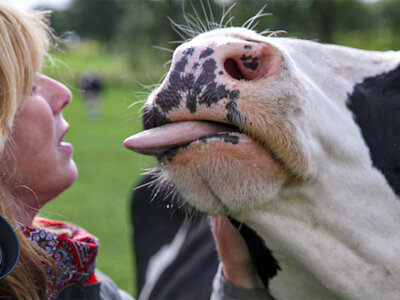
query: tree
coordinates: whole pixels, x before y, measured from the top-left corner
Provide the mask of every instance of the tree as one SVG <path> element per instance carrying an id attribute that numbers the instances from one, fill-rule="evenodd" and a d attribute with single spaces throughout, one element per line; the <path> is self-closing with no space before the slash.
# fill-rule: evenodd
<path id="1" fill-rule="evenodd" d="M 112 41 L 115 35 L 118 21 L 123 12 L 120 1 L 114 0 L 74 0 L 71 5 L 69 12 L 71 25 L 80 36 L 84 37 L 93 38 L 107 43 Z"/>
<path id="2" fill-rule="evenodd" d="M 390 30 L 394 33 L 392 36 L 392 47 L 397 48 L 397 50 L 400 45 L 400 2 L 398 1 L 392 1 L 386 0 L 388 1 L 382 1 L 381 6 L 382 17 L 383 16 L 385 16 L 384 21 L 385 19 L 385 25 L 390 28 Z"/>

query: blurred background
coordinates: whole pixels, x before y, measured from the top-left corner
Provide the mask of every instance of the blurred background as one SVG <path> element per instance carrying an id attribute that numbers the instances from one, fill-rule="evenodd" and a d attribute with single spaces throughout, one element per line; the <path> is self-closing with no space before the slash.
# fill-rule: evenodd
<path id="1" fill-rule="evenodd" d="M 131 238 L 129 199 L 133 188 L 141 173 L 155 164 L 153 159 L 132 153 L 122 147 L 122 141 L 128 136 L 141 130 L 140 110 L 147 94 L 161 80 L 168 70 L 172 50 L 177 46 L 177 42 L 186 39 L 175 31 L 169 18 L 180 24 L 199 27 L 208 22 L 220 23 L 221 17 L 231 5 L 235 5 L 221 22 L 227 26 L 240 26 L 253 16 L 266 4 L 264 12 L 272 14 L 255 21 L 255 30 L 285 30 L 278 36 L 310 39 L 325 43 L 332 43 L 372 50 L 400 50 L 400 1 L 376 0 L 296 0 L 282 1 L 240 0 L 236 1 L 218 0 L 193 1 L 169 0 L 0 0 L 0 3 L 7 3 L 26 11 L 52 9 L 51 23 L 60 39 L 57 50 L 52 52 L 53 63 L 47 62 L 44 72 L 67 85 L 73 92 L 73 102 L 65 111 L 65 117 L 71 124 L 67 139 L 75 145 L 74 157 L 79 169 L 79 178 L 74 186 L 44 208 L 42 215 L 52 218 L 65 220 L 80 225 L 100 238 L 101 246 L 97 266 L 115 281 L 119 287 L 135 295 L 135 270 Z"/>

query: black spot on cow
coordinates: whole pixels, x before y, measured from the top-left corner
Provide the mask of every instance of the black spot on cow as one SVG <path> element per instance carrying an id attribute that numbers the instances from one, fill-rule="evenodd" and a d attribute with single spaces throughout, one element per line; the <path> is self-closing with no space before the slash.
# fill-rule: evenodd
<path id="1" fill-rule="evenodd" d="M 206 48 L 200 55 L 200 59 L 207 57 L 214 53 L 214 50 L 210 48 Z"/>
<path id="2" fill-rule="evenodd" d="M 252 49 L 253 48 L 249 45 L 245 45 L 244 48 L 246 50 Z"/>
<path id="3" fill-rule="evenodd" d="M 396 194 L 400 196 L 400 65 L 396 69 L 378 76 L 368 78 L 355 86 L 353 92 L 349 97 L 347 107 L 353 112 L 355 120 L 361 130 L 364 139 L 369 148 L 372 161 L 374 166 L 381 171 Z"/>
<path id="4" fill-rule="evenodd" d="M 239 127 L 244 127 L 246 120 L 246 118 L 242 116 L 240 112 L 237 110 L 237 106 L 236 102 L 232 101 L 229 101 L 225 106 L 225 107 L 227 110 L 226 120 L 230 123 Z"/>
<path id="5" fill-rule="evenodd" d="M 142 117 L 143 127 L 145 130 L 160 126 L 167 124 L 171 122 L 157 107 L 151 106 L 145 106 L 143 112 Z"/>
<path id="6" fill-rule="evenodd" d="M 187 48 L 184 52 L 182 57 L 173 67 L 168 78 L 168 82 L 167 87 L 159 92 L 155 98 L 155 102 L 164 114 L 168 114 L 168 112 L 179 106 L 185 98 L 187 107 L 191 113 L 195 113 L 197 109 L 197 105 L 205 105 L 209 107 L 222 99 L 227 98 L 234 91 L 229 91 L 225 85 L 217 84 L 215 80 L 216 76 L 217 65 L 215 60 L 211 58 L 205 59 L 202 63 L 196 62 L 188 71 L 188 61 L 194 52 L 194 48 Z M 201 53 L 200 57 L 205 58 L 213 53 L 212 48 L 208 48 Z M 193 75 L 197 69 L 202 70 L 198 76 Z"/>
<path id="7" fill-rule="evenodd" d="M 195 50 L 193 47 L 192 47 L 185 49 L 183 52 L 184 56 L 187 57 L 192 56 Z"/>
<path id="8" fill-rule="evenodd" d="M 240 59 L 242 62 L 244 67 L 245 67 L 252 70 L 256 70 L 259 64 L 258 64 L 257 60 L 260 58 L 251 56 L 252 55 L 247 56 L 243 54 L 241 58 Z"/>
<path id="9" fill-rule="evenodd" d="M 270 278 L 271 279 L 276 276 L 281 269 L 278 262 L 274 257 L 270 249 L 266 245 L 260 236 L 254 231 L 245 224 L 237 220 L 230 216 L 228 216 L 231 223 L 237 228 L 244 239 L 248 247 L 250 255 L 253 261 L 258 274 L 264 285 L 268 290 Z"/>
<path id="10" fill-rule="evenodd" d="M 160 162 L 165 161 L 165 160 L 169 162 L 170 163 L 172 163 L 174 158 L 181 149 L 185 149 L 187 148 L 187 144 L 186 146 L 184 146 L 173 148 L 169 150 L 156 158 Z"/>
<path id="11" fill-rule="evenodd" d="M 182 99 L 180 91 L 188 90 L 190 85 L 193 84 L 194 79 L 192 74 L 188 74 L 185 78 L 181 78 L 181 74 L 185 74 L 185 69 L 188 63 L 189 56 L 193 56 L 194 48 L 188 48 L 183 52 L 183 56 L 174 66 L 174 67 L 170 73 L 168 87 L 160 92 L 156 97 L 155 102 L 161 109 L 164 113 L 168 113 L 171 110 L 178 107 Z"/>
<path id="12" fill-rule="evenodd" d="M 239 143 L 239 137 L 235 135 L 233 135 L 229 133 L 218 133 L 200 139 L 200 143 L 201 142 L 205 144 L 211 139 L 218 139 L 226 143 L 230 143 L 235 145 Z M 179 151 L 183 150 L 188 148 L 191 143 L 186 143 L 188 144 L 180 145 L 178 146 L 170 149 L 166 152 L 159 155 L 157 158 L 160 161 L 166 160 L 171 163 L 176 155 L 177 155 Z"/>
<path id="13" fill-rule="evenodd" d="M 238 90 L 234 90 L 229 93 L 229 98 L 232 100 L 236 100 L 240 98 L 240 91 Z"/>

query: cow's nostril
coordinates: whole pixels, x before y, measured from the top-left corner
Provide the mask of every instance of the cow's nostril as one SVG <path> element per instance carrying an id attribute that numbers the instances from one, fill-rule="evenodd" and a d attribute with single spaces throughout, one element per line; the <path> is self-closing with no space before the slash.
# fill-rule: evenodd
<path id="1" fill-rule="evenodd" d="M 237 63 L 234 59 L 230 58 L 229 58 L 225 60 L 224 67 L 225 71 L 233 78 L 237 80 L 247 80 L 247 79 L 243 74 L 240 69 Z"/>
<path id="2" fill-rule="evenodd" d="M 250 55 L 247 56 L 243 55 L 237 59 L 231 57 L 226 59 L 224 63 L 224 68 L 227 73 L 233 78 L 237 80 L 241 80 L 250 81 L 255 80 L 263 76 L 267 72 L 266 63 L 266 59 L 262 58 L 256 56 L 254 57 Z"/>

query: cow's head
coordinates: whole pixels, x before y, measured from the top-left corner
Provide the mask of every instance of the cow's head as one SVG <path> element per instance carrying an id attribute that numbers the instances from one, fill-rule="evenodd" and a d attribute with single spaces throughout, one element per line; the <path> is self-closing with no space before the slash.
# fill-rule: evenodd
<path id="1" fill-rule="evenodd" d="M 146 131 L 128 138 L 124 145 L 138 152 L 157 156 L 160 162 L 160 181 L 171 182 L 191 205 L 208 214 L 228 214 L 245 222 L 260 235 L 273 252 L 283 271 L 276 276 L 275 259 L 270 260 L 275 269 L 269 276 L 275 276 L 270 286 L 274 296 L 280 299 L 335 299 L 339 297 L 351 299 L 397 298 L 399 288 L 400 264 L 392 264 L 399 248 L 398 222 L 400 209 L 397 199 L 400 192 L 398 143 L 400 136 L 398 112 L 400 108 L 400 54 L 395 52 L 373 52 L 286 38 L 265 37 L 243 28 L 224 28 L 201 34 L 176 49 L 173 57 L 171 69 L 164 81 L 149 97 L 144 109 L 143 120 Z"/>
<path id="2" fill-rule="evenodd" d="M 346 102 L 356 82 L 377 73 L 372 66 L 367 64 L 360 69 L 352 67 L 356 60 L 362 60 L 365 54 L 359 53 L 353 62 L 349 49 L 298 40 L 264 37 L 244 28 L 227 28 L 204 33 L 177 48 L 174 54 L 170 71 L 163 83 L 149 97 L 144 110 L 143 120 L 145 129 L 153 129 L 127 141 L 126 145 L 140 152 L 158 156 L 162 169 L 161 178 L 170 180 L 194 207 L 211 214 L 248 211 L 261 208 L 278 197 L 285 189 L 315 180 L 319 177 L 330 164 L 348 164 L 362 168 L 370 164 L 368 150 Z M 385 68 L 386 62 L 376 63 L 374 67 Z"/>

